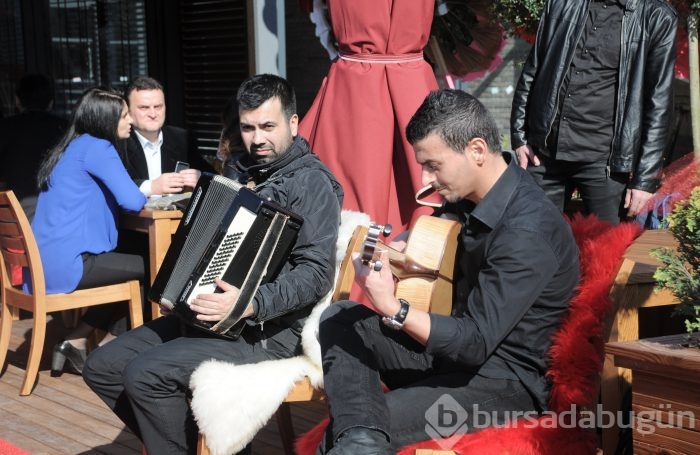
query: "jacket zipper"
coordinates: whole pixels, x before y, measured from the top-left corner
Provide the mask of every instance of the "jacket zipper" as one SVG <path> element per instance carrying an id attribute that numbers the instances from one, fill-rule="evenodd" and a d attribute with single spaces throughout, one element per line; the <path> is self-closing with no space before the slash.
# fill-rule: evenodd
<path id="1" fill-rule="evenodd" d="M 611 163 L 614 147 L 618 136 L 619 118 L 621 110 L 621 101 L 625 98 L 622 93 L 624 89 L 622 75 L 624 61 L 623 57 L 626 56 L 625 40 L 624 37 L 630 33 L 626 33 L 626 28 L 628 25 L 628 19 L 629 13 L 626 6 L 623 14 L 620 38 L 620 53 L 618 67 L 618 88 L 616 108 L 615 112 L 613 130 L 613 135 L 610 146 L 606 169 L 606 177 L 610 178 L 611 172 Z"/>
<path id="2" fill-rule="evenodd" d="M 267 349 L 267 340 L 264 333 L 264 322 L 266 321 L 260 321 L 259 326 L 260 324 L 261 336 L 261 344 L 263 349 Z"/>

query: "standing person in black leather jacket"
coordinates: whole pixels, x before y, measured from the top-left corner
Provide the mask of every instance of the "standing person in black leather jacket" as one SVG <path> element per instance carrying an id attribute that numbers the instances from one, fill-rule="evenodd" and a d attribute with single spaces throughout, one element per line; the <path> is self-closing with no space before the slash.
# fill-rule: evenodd
<path id="1" fill-rule="evenodd" d="M 194 454 L 198 433 L 188 406 L 188 388 L 191 374 L 204 360 L 215 359 L 241 365 L 289 357 L 301 352 L 301 334 L 303 323 L 315 304 L 331 289 L 335 271 L 335 248 L 338 232 L 343 193 L 333 175 L 309 148 L 306 140 L 297 135 L 298 120 L 294 91 L 286 80 L 274 75 L 258 75 L 245 80 L 238 91 L 241 136 L 248 154 L 237 165 L 239 182 L 248 184 L 261 198 L 268 198 L 303 217 L 303 225 L 287 262 L 276 279 L 259 287 L 253 301 L 241 316 L 249 320 L 239 339 L 233 340 L 215 337 L 208 332 L 183 327 L 179 318 L 174 315 L 158 318 L 93 351 L 87 360 L 83 373 L 86 382 L 143 442 L 149 454 Z M 200 320 L 220 321 L 236 301 L 239 289 L 217 278 L 217 284 L 223 293 L 197 295 L 190 306 Z"/>
<path id="2" fill-rule="evenodd" d="M 560 210 L 575 188 L 581 192 L 586 211 L 614 223 L 639 213 L 660 185 L 663 157 L 669 138 L 672 107 L 677 14 L 664 0 L 547 0 L 534 45 L 526 61 L 514 95 L 511 117 L 511 141 L 521 166 L 528 169 Z"/>

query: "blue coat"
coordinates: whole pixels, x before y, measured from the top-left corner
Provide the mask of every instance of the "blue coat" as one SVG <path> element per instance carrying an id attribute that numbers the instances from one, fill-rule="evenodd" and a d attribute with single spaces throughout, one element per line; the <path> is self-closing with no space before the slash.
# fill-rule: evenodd
<path id="1" fill-rule="evenodd" d="M 128 175 L 115 148 L 109 141 L 82 134 L 69 144 L 50 175 L 48 190 L 40 193 L 32 227 L 38 246 L 44 271 L 47 293 L 67 293 L 75 290 L 83 274 L 82 253 L 98 254 L 115 250 L 117 243 L 117 226 L 119 209 L 134 211 L 140 210 L 146 202 L 146 198 Z M 25 273 L 25 283 L 29 280 Z"/>

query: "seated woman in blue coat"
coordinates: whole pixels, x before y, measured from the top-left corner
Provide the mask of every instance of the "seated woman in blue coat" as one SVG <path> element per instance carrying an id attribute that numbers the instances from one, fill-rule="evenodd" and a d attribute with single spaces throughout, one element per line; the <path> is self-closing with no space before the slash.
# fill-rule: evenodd
<path id="1" fill-rule="evenodd" d="M 146 199 L 125 170 L 116 148 L 129 136 L 132 122 L 124 99 L 115 92 L 94 88 L 86 91 L 76 105 L 70 126 L 58 145 L 50 150 L 40 167 L 37 178 L 40 191 L 36 212 L 32 224 L 43 266 L 47 293 L 69 293 L 77 289 L 89 288 L 136 279 L 143 281 L 145 269 L 142 256 L 116 253 L 118 215 L 120 210 L 138 211 L 144 206 Z M 85 358 L 87 337 L 97 328 L 108 332 L 100 344 L 104 344 L 127 329 L 126 306 L 120 303 L 90 307 L 74 330 L 53 349 L 52 374 L 60 374 L 65 366 L 68 371 L 81 373 Z M 25 284 L 30 285 L 25 275 Z"/>

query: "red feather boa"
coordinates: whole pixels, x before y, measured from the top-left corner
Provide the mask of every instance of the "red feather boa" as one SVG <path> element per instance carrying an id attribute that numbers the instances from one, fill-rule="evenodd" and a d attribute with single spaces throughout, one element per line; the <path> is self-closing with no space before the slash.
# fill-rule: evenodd
<path id="1" fill-rule="evenodd" d="M 550 396 L 550 409 L 555 412 L 569 411 L 572 405 L 578 407 L 595 404 L 597 395 L 597 379 L 603 364 L 603 327 L 606 315 L 611 309 L 612 303 L 608 295 L 622 256 L 627 248 L 640 233 L 638 225 L 630 223 L 613 226 L 592 216 L 575 215 L 570 224 L 580 252 L 581 281 L 575 294 L 570 303 L 570 311 L 562 326 L 555 336 L 550 352 L 550 365 L 548 373 L 553 384 Z M 491 428 L 461 436 L 451 449 L 459 454 L 476 453 L 483 455 L 498 454 L 541 455 L 545 454 L 590 455 L 596 452 L 596 437 L 593 431 L 576 427 L 570 428 L 548 425 L 542 420 L 550 418 L 545 416 L 540 418 L 541 425 L 527 427 L 516 423 L 509 427 Z M 313 455 L 329 422 L 327 417 L 295 442 L 295 449 L 298 455 Z M 442 448 L 435 440 L 429 440 L 403 447 L 398 455 L 412 455 L 417 448 L 438 450 Z"/>

